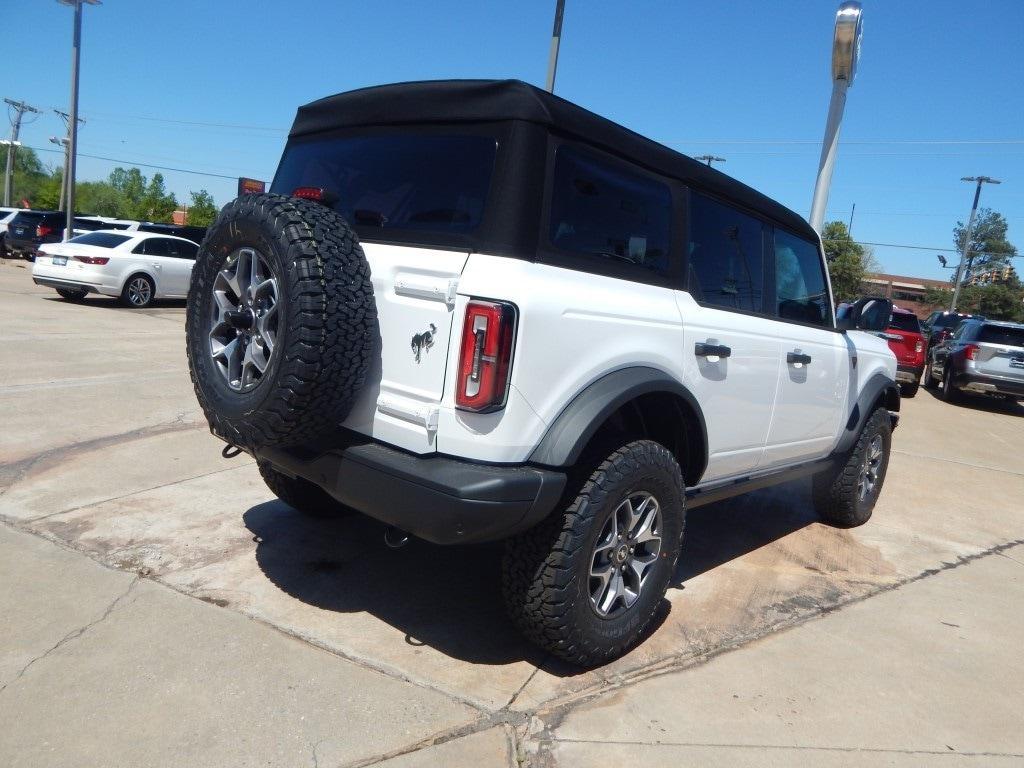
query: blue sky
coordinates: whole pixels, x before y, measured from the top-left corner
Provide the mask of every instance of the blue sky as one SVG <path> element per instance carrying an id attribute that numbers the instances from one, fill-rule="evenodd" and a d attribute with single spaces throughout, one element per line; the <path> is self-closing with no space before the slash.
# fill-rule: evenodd
<path id="1" fill-rule="evenodd" d="M 237 175 L 271 179 L 296 106 L 332 93 L 385 82 L 452 77 L 512 77 L 544 85 L 554 0 L 401 2 L 178 0 L 174 2 L 106 1 L 85 9 L 80 109 L 88 122 L 79 135 L 81 153 L 116 158 L 120 163 L 80 157 L 79 179 L 104 178 L 116 164 L 147 163 L 221 174 L 229 178 L 163 171 L 169 188 L 184 200 L 189 190 L 207 188 L 221 205 L 233 197 Z M 727 158 L 722 170 L 808 215 L 830 89 L 828 62 L 836 0 L 681 2 L 674 0 L 568 0 L 556 93 L 688 154 L 713 153 Z M 968 212 L 973 191 L 960 177 L 985 174 L 1004 180 L 1001 186 L 984 188 L 982 201 L 1008 217 L 1011 237 L 1024 251 L 1024 67 L 1024 4 L 1008 0 L 866 2 L 861 68 L 850 92 L 828 217 L 846 220 L 856 202 L 853 230 L 857 240 L 950 248 L 952 226 Z M 53 0 L 21 0 L 4 4 L 5 65 L 0 72 L 0 95 L 24 100 L 47 111 L 22 129 L 22 141 L 32 147 L 57 149 L 47 139 L 64 131 L 52 108 L 68 108 L 72 10 Z M 875 247 L 875 255 L 887 272 L 944 278 L 933 251 Z M 58 154 L 41 153 L 46 161 L 57 163 Z"/>

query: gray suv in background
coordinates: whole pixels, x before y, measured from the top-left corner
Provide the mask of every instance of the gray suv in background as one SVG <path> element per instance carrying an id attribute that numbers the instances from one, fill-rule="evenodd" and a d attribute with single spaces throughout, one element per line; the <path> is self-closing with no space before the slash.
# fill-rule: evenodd
<path id="1" fill-rule="evenodd" d="M 950 401 L 963 392 L 991 395 L 1005 399 L 1024 399 L 1024 324 L 970 319 L 960 323 L 951 337 L 931 348 L 925 376 L 925 386 L 932 387 L 940 386 L 943 398 Z"/>

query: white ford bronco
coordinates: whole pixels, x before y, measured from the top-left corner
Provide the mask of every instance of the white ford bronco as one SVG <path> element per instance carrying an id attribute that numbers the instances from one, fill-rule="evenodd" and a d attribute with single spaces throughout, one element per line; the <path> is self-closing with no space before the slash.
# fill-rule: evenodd
<path id="1" fill-rule="evenodd" d="M 215 435 L 254 456 L 270 489 L 291 506 L 313 514 L 359 512 L 387 524 L 392 536 L 415 536 L 440 545 L 504 540 L 504 599 L 513 622 L 540 647 L 575 664 L 596 665 L 621 655 L 639 640 L 671 583 L 682 546 L 685 510 L 795 478 L 813 475 L 813 500 L 823 521 L 840 526 L 857 526 L 869 519 L 884 480 L 899 405 L 895 360 L 885 341 L 869 333 L 885 329 L 892 305 L 883 300 L 862 300 L 837 322 L 820 238 L 799 215 L 731 178 L 549 93 L 518 81 L 446 81 L 389 85 L 332 96 L 300 108 L 269 194 L 242 196 L 225 207 L 203 243 L 192 277 L 187 316 L 187 353 L 196 393 Z"/>

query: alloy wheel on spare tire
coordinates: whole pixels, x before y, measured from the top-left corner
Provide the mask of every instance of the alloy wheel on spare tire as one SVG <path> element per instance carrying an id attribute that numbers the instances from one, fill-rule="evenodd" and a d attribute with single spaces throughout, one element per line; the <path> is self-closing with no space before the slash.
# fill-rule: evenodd
<path id="1" fill-rule="evenodd" d="M 196 394 L 213 431 L 229 442 L 249 450 L 307 442 L 336 427 L 345 418 L 364 383 L 378 329 L 369 267 L 354 232 L 342 216 L 318 203 L 274 194 L 244 195 L 224 207 L 202 244 L 193 270 L 187 308 L 186 341 L 189 366 Z"/>

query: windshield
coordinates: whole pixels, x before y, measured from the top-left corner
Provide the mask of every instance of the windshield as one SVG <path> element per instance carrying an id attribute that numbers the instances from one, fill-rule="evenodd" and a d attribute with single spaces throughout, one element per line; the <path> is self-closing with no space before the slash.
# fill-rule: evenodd
<path id="1" fill-rule="evenodd" d="M 392 134 L 292 141 L 286 149 L 271 191 L 286 195 L 301 187 L 322 187 L 334 201 L 332 206 L 355 226 L 387 229 L 471 232 L 481 224 L 497 148 L 496 139 L 489 136 L 467 135 Z"/>
<path id="2" fill-rule="evenodd" d="M 915 315 L 901 312 L 893 312 L 890 320 L 889 327 L 894 329 L 899 330 L 917 333 L 921 333 L 920 323 L 918 319 Z"/>
<path id="3" fill-rule="evenodd" d="M 113 248 L 125 242 L 131 238 L 127 236 L 104 232 L 92 232 L 72 238 L 69 242 L 77 244 L 94 246 L 106 248 Z"/>

